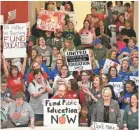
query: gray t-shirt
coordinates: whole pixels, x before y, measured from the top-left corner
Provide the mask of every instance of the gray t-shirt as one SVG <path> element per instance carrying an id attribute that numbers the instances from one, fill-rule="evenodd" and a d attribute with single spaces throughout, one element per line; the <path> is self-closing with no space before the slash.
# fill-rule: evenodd
<path id="1" fill-rule="evenodd" d="M 36 97 L 30 96 L 30 102 L 29 103 L 33 109 L 34 113 L 37 114 L 43 114 L 43 101 L 44 99 L 48 99 L 48 91 L 47 93 L 43 93 L 41 96 L 34 98 Z M 32 83 L 29 84 L 28 90 L 30 94 L 33 93 L 37 93 L 43 89 L 43 84 L 39 84 L 36 82 L 34 81 L 36 80 L 33 80 L 34 84 Z M 46 87 L 51 88 L 48 84 L 46 85 L 48 86 Z"/>
<path id="2" fill-rule="evenodd" d="M 16 124 L 19 123 L 21 124 L 19 125 L 27 124 L 30 120 L 30 118 L 34 117 L 34 113 L 32 108 L 31 108 L 30 104 L 24 101 L 23 105 L 19 108 L 17 108 L 16 102 L 13 103 L 9 106 L 8 111 L 8 116 L 11 120 L 12 122 Z M 17 119 L 16 119 L 12 116 L 14 112 L 15 113 L 16 112 L 18 112 L 22 115 Z"/>
<path id="3" fill-rule="evenodd" d="M 40 55 L 41 53 L 43 57 L 47 58 L 46 65 L 46 66 L 50 66 L 51 62 L 52 50 L 52 48 L 48 46 L 47 45 L 45 49 L 41 49 L 40 46 L 36 46 L 35 48 L 39 53 Z"/>

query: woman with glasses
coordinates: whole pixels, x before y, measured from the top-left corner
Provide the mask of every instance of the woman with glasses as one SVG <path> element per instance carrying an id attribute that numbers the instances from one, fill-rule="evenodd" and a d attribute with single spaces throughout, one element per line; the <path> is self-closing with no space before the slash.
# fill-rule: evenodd
<path id="1" fill-rule="evenodd" d="M 65 80 L 66 86 L 68 83 L 69 78 L 70 79 L 74 79 L 75 78 L 71 75 L 70 74 L 69 69 L 68 71 L 68 66 L 65 64 L 63 64 L 60 69 L 60 71 L 59 75 L 58 75 L 54 78 L 54 82 L 52 87 L 55 95 L 55 93 L 56 93 L 58 85 L 57 82 L 59 79 Z"/>
<path id="2" fill-rule="evenodd" d="M 94 125 L 95 122 L 99 122 L 112 123 L 117 124 L 117 128 L 114 130 L 120 130 L 118 129 L 122 128 L 121 115 L 119 106 L 117 101 L 116 101 L 112 99 L 111 100 L 112 94 L 111 89 L 107 87 L 103 89 L 102 92 L 102 96 L 103 98 L 97 102 L 93 110 L 93 112 L 91 118 L 91 130 L 95 130 Z"/>

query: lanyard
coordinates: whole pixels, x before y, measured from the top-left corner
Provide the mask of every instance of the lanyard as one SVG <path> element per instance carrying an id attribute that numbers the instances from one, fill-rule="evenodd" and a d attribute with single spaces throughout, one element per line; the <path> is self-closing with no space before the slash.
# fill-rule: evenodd
<path id="1" fill-rule="evenodd" d="M 18 108 L 16 104 L 16 110 L 15 111 L 20 113 L 23 107 L 24 103 L 23 103 L 21 107 Z"/>

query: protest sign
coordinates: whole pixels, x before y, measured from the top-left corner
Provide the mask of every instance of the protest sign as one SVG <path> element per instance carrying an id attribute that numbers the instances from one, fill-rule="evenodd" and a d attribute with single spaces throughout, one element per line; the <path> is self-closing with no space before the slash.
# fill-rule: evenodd
<path id="1" fill-rule="evenodd" d="M 75 26 L 77 22 L 76 20 L 76 17 L 75 12 L 71 12 L 69 11 L 67 12 L 66 10 L 66 14 L 69 15 L 69 20 L 73 22 L 74 24 Z"/>
<path id="2" fill-rule="evenodd" d="M 132 79 L 138 87 L 139 85 L 139 77 L 135 76 L 131 76 L 129 77 L 131 81 Z"/>
<path id="3" fill-rule="evenodd" d="M 78 106 L 79 102 L 78 99 L 47 99 L 45 100 L 44 101 L 44 126 L 57 127 L 68 127 L 66 126 L 73 127 L 78 127 Z"/>
<path id="4" fill-rule="evenodd" d="M 0 24 L 3 24 L 4 22 L 4 16 L 2 15 L 0 15 Z"/>
<path id="5" fill-rule="evenodd" d="M 106 6 L 106 1 L 92 1 L 91 3 L 91 7 L 97 8 L 97 12 L 100 13 L 104 13 L 104 10 Z"/>
<path id="6" fill-rule="evenodd" d="M 109 82 L 109 84 L 113 86 L 113 91 L 114 89 L 115 95 L 116 97 L 120 97 L 120 92 L 124 91 L 123 83 L 121 82 Z"/>
<path id="7" fill-rule="evenodd" d="M 87 32 L 89 33 L 85 33 L 81 34 L 81 43 L 84 44 L 91 44 L 93 40 L 93 36 L 91 32 Z"/>
<path id="8" fill-rule="evenodd" d="M 37 28 L 43 30 L 53 31 L 57 30 L 61 30 L 63 29 L 65 14 L 64 12 L 53 11 L 49 11 L 42 9 L 41 9 L 38 16 L 37 23 Z"/>
<path id="9" fill-rule="evenodd" d="M 16 19 L 16 9 L 12 11 L 9 11 L 8 14 L 8 19 L 11 21 L 15 19 Z"/>
<path id="10" fill-rule="evenodd" d="M 110 29 L 112 36 L 110 39 L 111 43 L 116 43 L 116 25 L 109 25 L 108 28 Z"/>
<path id="11" fill-rule="evenodd" d="M 26 26 L 26 24 L 6 24 L 4 25 L 3 26 L 3 54 L 5 58 L 18 58 L 25 57 L 26 55 L 26 29 L 27 31 Z"/>
<path id="12" fill-rule="evenodd" d="M 109 69 L 111 66 L 115 66 L 116 67 L 118 72 L 120 71 L 120 67 L 122 66 L 117 63 L 111 60 L 107 59 L 106 58 L 102 71 L 104 74 L 107 74 Z"/>
<path id="13" fill-rule="evenodd" d="M 110 123 L 98 122 L 92 122 L 92 126 L 90 126 L 96 130 L 115 130 L 117 128 L 117 124 Z"/>
<path id="14" fill-rule="evenodd" d="M 76 50 L 78 51 L 73 51 L 65 52 L 65 54 L 67 62 L 69 69 L 69 71 L 85 70 L 92 70 L 90 57 L 89 56 L 89 51 L 87 50 Z"/>

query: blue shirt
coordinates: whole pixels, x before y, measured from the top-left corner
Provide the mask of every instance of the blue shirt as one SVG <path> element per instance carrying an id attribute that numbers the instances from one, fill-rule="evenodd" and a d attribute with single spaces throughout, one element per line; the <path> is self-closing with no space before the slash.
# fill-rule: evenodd
<path id="1" fill-rule="evenodd" d="M 134 75 L 131 73 L 133 72 L 123 72 L 122 69 L 119 73 L 119 77 L 122 79 L 124 84 L 125 84 L 128 79 L 129 81 L 129 77 Z"/>
<path id="2" fill-rule="evenodd" d="M 50 72 L 49 79 L 54 81 L 54 78 L 57 76 L 55 75 L 59 75 L 59 72 L 57 68 L 54 69 L 54 70 Z"/>
<path id="3" fill-rule="evenodd" d="M 111 77 L 110 82 L 122 82 L 122 79 L 118 76 L 116 78 L 112 78 Z"/>
<path id="4" fill-rule="evenodd" d="M 121 54 L 124 52 L 132 53 L 130 52 L 135 49 L 136 50 L 138 51 L 138 47 L 136 45 L 133 49 L 129 49 L 128 47 L 123 48 L 120 53 Z"/>

